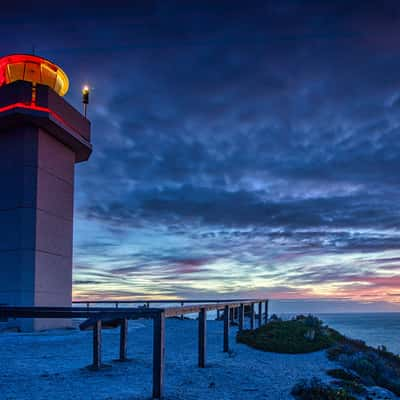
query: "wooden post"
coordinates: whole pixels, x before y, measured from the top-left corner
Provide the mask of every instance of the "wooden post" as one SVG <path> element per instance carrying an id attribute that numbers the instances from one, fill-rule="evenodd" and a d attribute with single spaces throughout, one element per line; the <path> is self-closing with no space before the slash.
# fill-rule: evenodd
<path id="1" fill-rule="evenodd" d="M 205 367 L 206 357 L 206 310 L 205 308 L 201 308 L 199 313 L 198 322 L 199 323 L 198 328 L 199 341 L 198 344 L 198 365 L 201 369 Z"/>
<path id="2" fill-rule="evenodd" d="M 255 325 L 255 312 L 254 303 L 251 303 L 250 308 L 250 326 L 252 330 L 254 329 Z"/>
<path id="3" fill-rule="evenodd" d="M 231 323 L 235 322 L 234 321 L 234 310 L 233 308 L 229 308 L 230 322 Z"/>
<path id="4" fill-rule="evenodd" d="M 225 352 L 229 352 L 229 338 L 230 318 L 230 310 L 229 306 L 225 306 L 224 311 L 224 332 L 223 351 Z"/>
<path id="5" fill-rule="evenodd" d="M 121 322 L 120 331 L 120 356 L 119 361 L 126 361 L 127 359 L 127 346 L 128 326 L 128 320 L 124 318 Z"/>
<path id="6" fill-rule="evenodd" d="M 260 328 L 262 325 L 262 302 L 259 302 L 258 305 L 258 327 Z"/>
<path id="7" fill-rule="evenodd" d="M 153 320 L 153 399 L 161 399 L 163 395 L 164 367 L 165 361 L 165 312 L 160 312 Z"/>
<path id="8" fill-rule="evenodd" d="M 102 322 L 101 320 L 97 320 L 94 325 L 93 328 L 93 362 L 92 369 L 97 370 L 101 369 L 102 359 L 102 353 L 101 355 L 102 347 Z"/>
<path id="9" fill-rule="evenodd" d="M 184 314 L 181 314 L 181 320 L 185 319 L 184 318 Z M 185 306 L 184 305 L 184 302 L 181 302 L 181 307 Z"/>
<path id="10" fill-rule="evenodd" d="M 264 320 L 265 326 L 268 322 L 268 303 L 269 303 L 267 299 L 265 302 L 265 311 Z"/>
<path id="11" fill-rule="evenodd" d="M 244 305 L 242 304 L 240 304 L 239 311 L 239 331 L 243 330 L 244 328 Z"/>
<path id="12" fill-rule="evenodd" d="M 217 320 L 221 319 L 220 318 L 220 309 L 218 309 L 217 312 Z"/>

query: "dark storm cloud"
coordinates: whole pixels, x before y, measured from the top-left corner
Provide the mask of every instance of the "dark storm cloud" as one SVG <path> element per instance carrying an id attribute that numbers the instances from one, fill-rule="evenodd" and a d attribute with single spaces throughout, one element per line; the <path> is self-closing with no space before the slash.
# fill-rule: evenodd
<path id="1" fill-rule="evenodd" d="M 134 275 L 142 272 L 141 269 L 149 269 L 153 268 L 153 265 L 160 265 L 163 274 L 176 274 L 174 276 L 186 274 L 191 274 L 199 272 L 206 272 L 209 270 L 207 265 L 217 260 L 216 258 L 210 257 L 205 258 L 201 257 L 183 258 L 178 258 L 161 256 L 158 254 L 151 254 L 146 264 L 139 260 L 140 265 L 111 269 L 110 273 L 117 275 L 121 275 L 125 276 Z M 138 260 L 138 257 L 129 256 L 132 259 Z"/>
<path id="2" fill-rule="evenodd" d="M 161 7 L 155 15 L 159 24 L 151 30 L 151 40 L 131 58 L 133 73 L 126 84 L 111 91 L 112 96 L 106 105 L 110 113 L 98 120 L 100 130 L 111 117 L 117 124 L 106 131 L 97 146 L 102 150 L 90 168 L 103 176 L 101 180 L 88 179 L 88 187 L 102 187 L 105 181 L 131 184 L 136 189 L 122 191 L 120 200 L 96 198 L 86 212 L 90 215 L 139 223 L 141 217 L 151 216 L 165 223 L 168 216 L 177 216 L 179 221 L 198 217 L 206 223 L 234 225 L 264 224 L 273 226 L 304 227 L 327 225 L 353 227 L 369 226 L 384 227 L 396 226 L 398 219 L 391 200 L 400 193 L 392 186 L 399 183 L 400 151 L 397 111 L 399 58 L 392 55 L 390 48 L 376 47 L 380 37 L 371 38 L 372 32 L 383 25 L 395 29 L 396 14 L 370 5 L 361 8 L 341 2 L 325 6 L 315 3 L 288 2 L 281 6 L 268 5 L 233 8 L 230 12 L 207 12 L 209 5 L 177 9 L 166 17 Z M 282 18 L 285 24 L 275 22 L 276 17 Z M 119 140 L 114 139 L 112 132 L 118 132 Z M 234 24 L 226 15 L 237 18 Z M 258 192 L 253 188 L 262 185 Z"/>
<path id="3" fill-rule="evenodd" d="M 370 227 L 384 229 L 396 228 L 399 221 L 399 213 L 392 208 L 396 204 L 390 200 L 385 201 L 379 197 L 356 196 L 302 199 L 283 201 L 262 200 L 259 193 L 246 191 L 230 192 L 217 189 L 202 188 L 185 185 L 177 189 L 165 189 L 145 192 L 137 191 L 132 194 L 133 207 L 117 203 L 92 206 L 87 209 L 87 217 L 111 222 L 116 220 L 116 224 L 137 225 L 139 219 L 160 219 L 166 222 L 175 218 L 194 221 L 199 220 L 205 224 L 224 225 L 228 227 L 243 226 L 260 226 L 299 228 L 329 227 L 334 228 L 361 228 Z"/>
<path id="4" fill-rule="evenodd" d="M 73 285 L 97 285 L 101 284 L 101 282 L 94 280 L 74 280 L 73 283 Z"/>

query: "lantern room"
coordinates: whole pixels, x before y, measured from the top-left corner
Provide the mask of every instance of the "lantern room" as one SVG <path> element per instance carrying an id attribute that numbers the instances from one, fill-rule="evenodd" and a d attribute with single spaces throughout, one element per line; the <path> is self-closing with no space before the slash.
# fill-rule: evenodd
<path id="1" fill-rule="evenodd" d="M 59 95 L 63 96 L 67 93 L 69 86 L 69 81 L 67 76 L 61 68 L 55 64 L 44 58 L 32 55 L 15 54 L 0 58 L 0 87 L 7 84 L 20 80 L 26 81 L 35 84 L 41 84 L 51 88 L 53 90 Z"/>

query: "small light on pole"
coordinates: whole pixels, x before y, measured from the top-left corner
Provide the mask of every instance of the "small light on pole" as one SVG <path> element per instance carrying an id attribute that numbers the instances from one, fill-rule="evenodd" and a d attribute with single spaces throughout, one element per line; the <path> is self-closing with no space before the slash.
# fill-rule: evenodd
<path id="1" fill-rule="evenodd" d="M 86 118 L 87 114 L 87 106 L 89 103 L 89 91 L 90 93 L 89 86 L 87 85 L 85 85 L 82 90 L 82 99 L 84 115 Z"/>

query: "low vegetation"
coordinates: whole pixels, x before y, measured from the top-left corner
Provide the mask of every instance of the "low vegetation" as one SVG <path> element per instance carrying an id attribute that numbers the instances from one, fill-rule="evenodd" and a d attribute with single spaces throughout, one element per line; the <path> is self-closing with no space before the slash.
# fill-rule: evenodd
<path id="1" fill-rule="evenodd" d="M 345 338 L 341 343 L 328 350 L 328 358 L 339 363 L 346 371 L 350 371 L 356 378 L 346 380 L 369 386 L 378 386 L 389 390 L 400 397 L 400 358 L 392 353 L 388 352 L 384 346 L 377 349 L 367 346 L 364 342 Z"/>
<path id="2" fill-rule="evenodd" d="M 331 329 L 323 326 L 322 321 L 315 317 L 311 316 L 299 316 L 292 320 L 283 321 L 274 317 L 266 326 L 253 330 L 244 330 L 238 333 L 237 337 L 237 341 L 258 349 L 271 352 L 295 354 L 312 352 L 329 348 L 336 344 L 338 339 L 339 333 Z"/>
<path id="3" fill-rule="evenodd" d="M 324 383 L 320 380 L 316 378 L 312 378 L 311 380 L 305 380 L 301 381 L 294 386 L 291 393 L 298 400 L 355 400 L 357 398 L 348 393 L 346 389 L 337 387 Z"/>
<path id="4" fill-rule="evenodd" d="M 293 354 L 306 353 L 327 349 L 327 354 L 329 359 L 338 363 L 341 367 L 326 372 L 333 379 L 328 385 L 315 378 L 308 381 L 302 381 L 294 386 L 292 393 L 296 399 L 319 400 L 348 400 L 369 398 L 368 387 L 381 387 L 400 397 L 400 357 L 389 352 L 383 346 L 376 349 L 366 345 L 364 342 L 347 338 L 335 330 L 323 325 L 322 321 L 313 316 L 305 316 L 301 315 L 291 320 L 283 321 L 275 317 L 267 325 L 255 330 L 244 330 L 238 333 L 237 341 L 261 350 L 272 352 Z"/>

